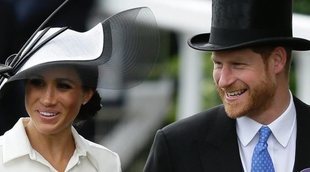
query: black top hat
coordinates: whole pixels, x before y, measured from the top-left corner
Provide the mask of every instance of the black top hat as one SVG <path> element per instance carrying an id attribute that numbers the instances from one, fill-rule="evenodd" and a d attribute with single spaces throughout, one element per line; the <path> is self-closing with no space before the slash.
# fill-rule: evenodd
<path id="1" fill-rule="evenodd" d="M 294 50 L 310 50 L 310 41 L 305 39 L 292 37 L 292 0 L 217 0 L 213 0 L 212 9 L 212 20 L 211 33 L 205 33 L 194 36 L 187 42 L 191 47 L 195 49 L 207 51 L 215 51 L 262 45 L 276 45 L 287 46 Z"/>

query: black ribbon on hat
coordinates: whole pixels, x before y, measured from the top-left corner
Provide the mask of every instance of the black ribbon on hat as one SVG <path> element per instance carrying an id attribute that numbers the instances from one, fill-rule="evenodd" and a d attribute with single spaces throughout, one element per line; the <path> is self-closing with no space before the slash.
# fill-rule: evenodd
<path id="1" fill-rule="evenodd" d="M 36 30 L 27 41 L 19 51 L 17 54 L 12 55 L 7 58 L 5 64 L 0 64 L 0 76 L 1 74 L 0 81 L 0 86 L 4 80 L 4 78 L 8 78 L 15 74 L 18 69 L 19 69 L 21 65 L 25 63 L 33 53 L 35 53 L 38 49 L 58 35 L 60 34 L 67 29 L 68 29 L 68 27 L 64 27 L 58 32 L 52 35 L 48 38 L 43 41 L 40 45 L 35 47 L 34 49 L 35 46 L 42 37 L 50 28 L 50 27 L 45 28 L 43 32 L 34 41 L 25 52 L 23 52 L 28 45 L 29 45 L 31 41 L 34 37 L 59 10 L 63 8 L 69 1 L 70 0 L 65 0 L 55 11 L 51 13 L 48 17 Z"/>

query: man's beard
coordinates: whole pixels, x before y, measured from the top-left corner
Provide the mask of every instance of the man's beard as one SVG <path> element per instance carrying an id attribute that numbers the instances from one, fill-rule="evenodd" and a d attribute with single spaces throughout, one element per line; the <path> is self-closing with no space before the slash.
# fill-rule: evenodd
<path id="1" fill-rule="evenodd" d="M 225 100 L 225 93 L 222 89 L 217 87 L 218 94 L 219 94 L 221 98 L 225 108 L 226 113 L 227 113 L 230 118 L 236 118 L 244 116 L 251 116 L 256 115 L 262 112 L 271 106 L 272 99 L 275 94 L 276 88 L 275 82 L 272 81 L 274 80 L 267 80 L 268 76 L 266 76 L 261 82 L 260 80 L 260 84 L 255 86 L 255 87 L 248 88 L 247 92 L 243 93 L 244 94 L 248 94 L 246 100 L 242 97 L 242 102 L 238 101 L 239 102 L 227 103 Z M 236 86 L 232 86 L 230 87 L 224 89 L 226 90 L 238 90 L 234 87 Z"/>

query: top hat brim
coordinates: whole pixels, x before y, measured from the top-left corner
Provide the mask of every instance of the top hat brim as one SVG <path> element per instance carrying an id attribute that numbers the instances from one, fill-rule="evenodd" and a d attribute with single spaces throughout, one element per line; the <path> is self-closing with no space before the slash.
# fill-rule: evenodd
<path id="1" fill-rule="evenodd" d="M 220 45 L 213 44 L 209 42 L 210 34 L 211 33 L 202 33 L 204 34 L 199 34 L 194 36 L 190 39 L 188 41 L 189 46 L 195 49 L 203 51 L 219 51 L 236 49 L 243 48 L 259 46 L 284 46 L 292 49 L 293 50 L 298 50 L 302 51 L 306 50 L 310 50 L 310 41 L 305 39 L 293 37 L 281 37 L 265 38 L 248 41 L 243 42 L 234 44 Z"/>

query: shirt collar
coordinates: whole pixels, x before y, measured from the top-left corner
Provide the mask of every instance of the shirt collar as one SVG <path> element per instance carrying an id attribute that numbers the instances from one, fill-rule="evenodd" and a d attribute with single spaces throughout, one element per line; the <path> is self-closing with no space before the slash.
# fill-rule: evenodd
<path id="1" fill-rule="evenodd" d="M 74 127 L 71 128 L 73 137 L 75 141 L 77 154 L 79 156 L 86 156 L 88 151 L 88 144 L 83 140 Z"/>
<path id="2" fill-rule="evenodd" d="M 33 149 L 27 136 L 24 125 L 24 122 L 27 122 L 29 119 L 29 117 L 25 118 L 20 118 L 17 122 L 12 129 L 6 132 L 3 137 L 3 159 L 4 163 L 5 163 L 14 159 L 25 155 L 34 156 L 33 151 Z M 87 152 L 89 151 L 89 148 L 88 144 L 85 139 L 82 139 L 81 137 L 75 129 L 76 128 L 72 127 L 72 132 L 75 142 L 76 146 L 76 150 L 77 156 L 87 156 Z"/>
<path id="3" fill-rule="evenodd" d="M 97 170 L 98 172 L 99 166 L 99 165 L 95 158 L 93 157 L 95 156 L 97 152 L 92 151 L 91 146 L 92 143 L 84 138 L 80 135 L 78 133 L 74 127 L 72 127 L 72 132 L 75 142 L 76 146 L 76 150 L 77 156 L 87 156 L 87 157 L 89 160 Z"/>
<path id="4" fill-rule="evenodd" d="M 296 111 L 295 106 L 293 102 L 293 98 L 291 92 L 290 93 L 290 101 L 289 105 L 285 111 L 274 121 L 270 124 L 268 126 L 271 130 L 273 135 L 278 142 L 284 147 L 286 147 L 288 143 L 290 137 L 293 131 L 294 125 L 296 125 Z M 236 124 L 237 134 L 239 139 L 243 146 L 247 146 L 255 136 L 259 129 L 261 128 L 262 124 L 259 123 L 246 116 L 237 119 L 237 126 Z"/>
<path id="5" fill-rule="evenodd" d="M 30 156 L 32 148 L 27 136 L 23 123 L 23 122 L 29 120 L 26 118 L 20 118 L 13 128 L 5 133 L 3 137 L 3 159 L 4 163 L 5 163 L 16 158 L 29 154 Z"/>

